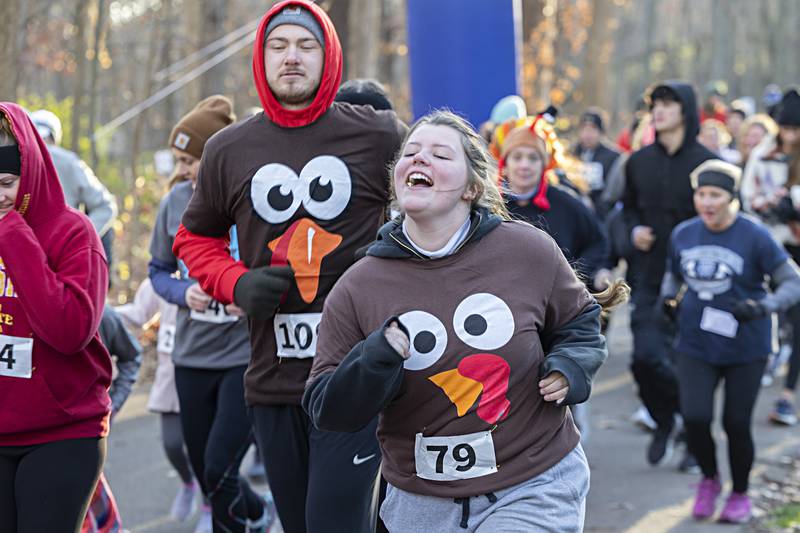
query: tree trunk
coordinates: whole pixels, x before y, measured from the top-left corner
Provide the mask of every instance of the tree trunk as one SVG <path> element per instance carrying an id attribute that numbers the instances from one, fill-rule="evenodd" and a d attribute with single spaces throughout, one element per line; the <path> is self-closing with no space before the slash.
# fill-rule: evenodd
<path id="1" fill-rule="evenodd" d="M 98 165 L 97 143 L 93 134 L 96 128 L 98 107 L 98 92 L 97 88 L 98 76 L 98 72 L 100 64 L 100 55 L 105 47 L 105 36 L 107 27 L 108 13 L 108 4 L 107 0 L 97 0 L 96 8 L 97 12 L 94 31 L 94 37 L 89 96 L 89 135 L 91 143 L 91 158 L 92 168 L 96 169 Z"/>
<path id="2" fill-rule="evenodd" d="M 18 61 L 18 53 L 17 42 L 19 29 L 18 28 L 20 22 L 14 14 L 19 14 L 21 5 L 25 0 L 4 0 L 7 5 L 3 10 L 7 15 L 8 19 L 2 31 L 0 31 L 0 72 L 4 73 L 0 77 L 0 100 L 16 101 Z"/>
<path id="3" fill-rule="evenodd" d="M 381 49 L 381 39 L 379 33 L 381 25 L 381 2 L 374 0 L 350 0 L 348 20 L 350 29 L 347 45 L 348 55 L 346 79 L 361 78 L 374 78 L 378 77 L 379 56 Z"/>
<path id="4" fill-rule="evenodd" d="M 579 89 L 575 95 L 577 102 L 585 106 L 590 105 L 597 105 L 607 110 L 610 106 L 611 102 L 608 96 L 609 83 L 608 74 L 612 56 L 614 52 L 614 43 L 610 36 L 610 25 L 613 8 L 611 0 L 596 0 L 593 7 L 592 24 L 588 30 L 589 34 L 585 44 L 584 67 L 580 82 Z"/>
<path id="5" fill-rule="evenodd" d="M 200 48 L 220 38 L 226 33 L 225 28 L 227 17 L 226 1 L 222 0 L 204 0 L 202 10 L 203 14 L 201 34 L 203 38 L 200 44 Z M 201 97 L 206 97 L 215 94 L 224 94 L 227 92 L 225 81 L 227 70 L 226 62 L 222 62 L 201 76 Z"/>
<path id="6" fill-rule="evenodd" d="M 76 32 L 74 54 L 77 63 L 76 74 L 73 89 L 73 102 L 71 126 L 70 149 L 74 152 L 79 152 L 80 147 L 79 143 L 81 134 L 81 119 L 85 109 L 84 98 L 86 90 L 87 58 L 87 46 L 86 31 L 89 0 L 77 0 L 73 22 Z"/>

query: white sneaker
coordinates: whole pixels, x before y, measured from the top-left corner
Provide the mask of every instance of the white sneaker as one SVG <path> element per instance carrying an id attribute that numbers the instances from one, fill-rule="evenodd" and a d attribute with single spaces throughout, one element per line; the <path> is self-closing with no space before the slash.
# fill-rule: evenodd
<path id="1" fill-rule="evenodd" d="M 201 508 L 200 516 L 193 533 L 213 533 L 213 525 L 211 508 L 203 504 Z"/>
<path id="2" fill-rule="evenodd" d="M 643 429 L 647 431 L 654 431 L 657 427 L 656 423 L 645 406 L 641 405 L 630 417 L 630 421 L 639 426 Z"/>
<path id="3" fill-rule="evenodd" d="M 181 485 L 177 492 L 171 508 L 170 514 L 173 519 L 179 522 L 184 522 L 190 518 L 197 510 L 197 500 L 196 496 L 198 492 L 198 485 L 194 481 L 187 485 Z"/>

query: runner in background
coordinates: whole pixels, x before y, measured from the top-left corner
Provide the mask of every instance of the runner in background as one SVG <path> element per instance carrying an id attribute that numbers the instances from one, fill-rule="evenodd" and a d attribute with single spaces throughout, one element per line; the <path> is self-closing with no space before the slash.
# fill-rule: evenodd
<path id="1" fill-rule="evenodd" d="M 239 474 L 239 466 L 254 437 L 244 402 L 244 372 L 250 357 L 247 327 L 243 311 L 234 305 L 224 305 L 207 295 L 172 253 L 172 246 L 183 214 L 192 195 L 206 141 L 214 134 L 236 121 L 231 102 L 223 96 L 211 96 L 202 101 L 173 127 L 169 142 L 179 166 L 176 173 L 186 179 L 175 185 L 161 202 L 151 244 L 150 278 L 154 289 L 165 300 L 178 306 L 174 347 L 171 354 L 175 367 L 175 382 L 180 405 L 180 419 L 190 461 L 204 494 L 211 503 L 214 532 L 243 532 L 266 531 L 274 518 L 272 512 Z M 231 232 L 229 254 L 239 258 L 235 227 Z"/>

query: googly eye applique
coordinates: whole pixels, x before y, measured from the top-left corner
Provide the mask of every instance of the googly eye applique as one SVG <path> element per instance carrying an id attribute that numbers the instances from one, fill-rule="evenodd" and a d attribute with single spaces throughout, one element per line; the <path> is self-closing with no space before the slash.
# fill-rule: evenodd
<path id="1" fill-rule="evenodd" d="M 326 155 L 313 158 L 304 166 L 299 176 L 288 166 L 277 163 L 271 163 L 263 166 L 256 172 L 251 181 L 251 198 L 255 210 L 262 219 L 269 223 L 276 224 L 289 221 L 302 203 L 311 216 L 320 220 L 331 220 L 340 215 L 347 206 L 352 194 L 352 180 L 348 169 L 342 160 L 333 156 Z"/>

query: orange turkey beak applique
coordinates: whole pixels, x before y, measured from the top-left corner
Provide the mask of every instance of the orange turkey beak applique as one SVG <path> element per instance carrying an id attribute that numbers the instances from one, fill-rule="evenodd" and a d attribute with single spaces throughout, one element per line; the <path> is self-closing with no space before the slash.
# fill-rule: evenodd
<path id="1" fill-rule="evenodd" d="M 490 424 L 494 424 L 507 416 L 510 406 L 510 402 L 507 397 L 510 368 L 508 364 L 503 358 L 493 354 L 482 353 L 469 356 L 460 361 L 457 368 L 439 373 L 428 378 L 434 383 L 441 388 L 450 400 L 456 407 L 458 417 L 464 416 L 474 404 L 480 395 L 481 397 L 476 413 L 478 417 Z"/>
<path id="2" fill-rule="evenodd" d="M 268 243 L 268 247 L 273 253 L 270 266 L 290 265 L 294 272 L 297 287 L 304 302 L 309 303 L 313 302 L 317 295 L 322 259 L 336 249 L 343 240 L 341 236 L 327 231 L 308 218 L 304 218 L 292 224 L 282 236 Z"/>

